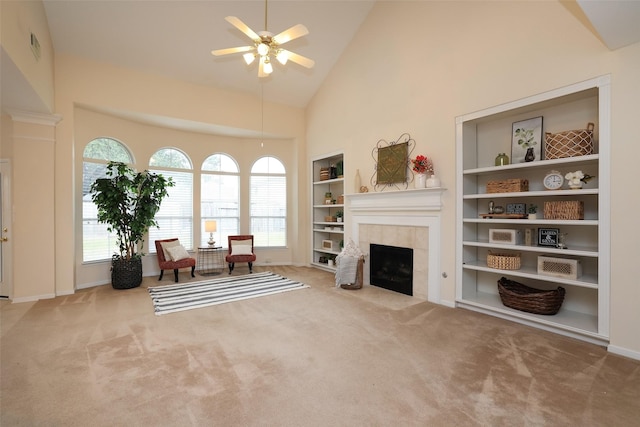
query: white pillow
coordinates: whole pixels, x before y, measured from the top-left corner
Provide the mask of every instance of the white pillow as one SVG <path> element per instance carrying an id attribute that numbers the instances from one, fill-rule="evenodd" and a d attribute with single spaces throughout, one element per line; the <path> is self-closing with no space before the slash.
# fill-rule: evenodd
<path id="1" fill-rule="evenodd" d="M 235 241 L 232 241 L 232 255 L 252 255 L 252 249 L 251 240 L 239 240 Z"/>
<path id="2" fill-rule="evenodd" d="M 171 257 L 172 262 L 173 261 L 178 261 L 186 258 L 190 258 L 190 256 L 186 249 L 181 245 L 177 245 L 179 246 L 174 246 L 170 247 L 167 249 Z"/>
<path id="3" fill-rule="evenodd" d="M 168 250 L 169 248 L 177 246 L 181 246 L 179 240 L 172 240 L 174 241 L 162 242 L 161 241 L 161 246 L 163 250 L 164 254 L 164 257 L 166 261 L 170 261 L 173 259 L 172 258 Z"/>

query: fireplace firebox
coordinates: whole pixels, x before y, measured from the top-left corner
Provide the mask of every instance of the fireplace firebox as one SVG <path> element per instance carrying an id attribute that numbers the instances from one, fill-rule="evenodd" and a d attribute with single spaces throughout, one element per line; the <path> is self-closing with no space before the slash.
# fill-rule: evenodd
<path id="1" fill-rule="evenodd" d="M 413 296 L 413 249 L 409 248 L 391 246 L 375 244 L 370 244 L 370 284 L 407 295 Z"/>

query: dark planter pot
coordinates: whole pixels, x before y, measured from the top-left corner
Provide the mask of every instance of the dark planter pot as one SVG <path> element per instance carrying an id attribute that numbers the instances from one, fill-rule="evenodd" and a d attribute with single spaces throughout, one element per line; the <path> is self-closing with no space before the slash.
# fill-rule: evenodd
<path id="1" fill-rule="evenodd" d="M 117 259 L 112 260 L 111 278 L 112 282 L 112 287 L 115 289 L 129 289 L 139 287 L 142 281 L 142 260 L 140 257 L 136 257 L 129 260 Z"/>

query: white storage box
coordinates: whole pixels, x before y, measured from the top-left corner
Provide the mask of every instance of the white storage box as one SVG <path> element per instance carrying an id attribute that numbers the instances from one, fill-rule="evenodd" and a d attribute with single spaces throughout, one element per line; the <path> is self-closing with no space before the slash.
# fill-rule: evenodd
<path id="1" fill-rule="evenodd" d="M 562 258 L 546 256 L 538 256 L 537 269 L 537 274 L 542 275 L 568 279 L 575 280 L 582 276 L 582 265 L 580 260 L 574 259 Z"/>
<path id="2" fill-rule="evenodd" d="M 522 244 L 523 238 L 522 232 L 520 230 L 512 229 L 489 229 L 489 242 L 499 244 L 509 244 L 511 245 Z"/>

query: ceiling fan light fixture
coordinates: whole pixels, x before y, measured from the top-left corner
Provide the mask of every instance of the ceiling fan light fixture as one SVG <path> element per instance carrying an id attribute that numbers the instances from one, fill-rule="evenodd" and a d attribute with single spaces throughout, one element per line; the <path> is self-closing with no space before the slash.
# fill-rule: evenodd
<path id="1" fill-rule="evenodd" d="M 270 49 L 268 45 L 265 43 L 262 42 L 257 45 L 257 52 L 262 56 L 264 56 L 268 54 Z"/>
<path id="2" fill-rule="evenodd" d="M 287 52 L 283 50 L 279 50 L 276 56 L 276 59 L 283 65 L 285 65 L 287 62 L 289 58 L 289 56 Z"/>
<path id="3" fill-rule="evenodd" d="M 244 59 L 247 65 L 248 65 L 252 64 L 256 57 L 257 56 L 253 53 L 247 53 L 243 55 L 243 59 Z"/>
<path id="4" fill-rule="evenodd" d="M 269 57 L 266 57 L 263 68 L 265 74 L 270 74 L 273 72 L 273 68 L 270 62 Z"/>

